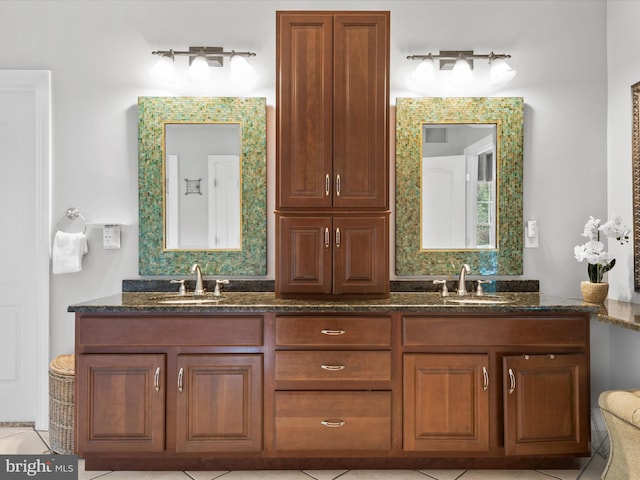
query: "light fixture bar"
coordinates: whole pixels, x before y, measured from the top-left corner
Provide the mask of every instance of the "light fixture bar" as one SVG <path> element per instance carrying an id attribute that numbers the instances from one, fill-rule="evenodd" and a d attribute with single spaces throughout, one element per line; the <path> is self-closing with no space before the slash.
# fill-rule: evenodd
<path id="1" fill-rule="evenodd" d="M 510 54 L 496 54 L 492 52 L 488 54 L 476 54 L 471 50 L 451 50 L 449 51 L 440 51 L 439 54 L 418 54 L 407 56 L 407 59 L 412 60 L 439 59 L 439 70 L 452 70 L 457 60 L 461 58 L 466 59 L 471 70 L 473 70 L 473 59 L 485 59 L 490 61 L 498 59 L 512 58 Z"/>
<path id="2" fill-rule="evenodd" d="M 251 57 L 256 56 L 256 53 L 247 51 L 226 51 L 221 47 L 195 46 L 197 47 L 189 47 L 188 51 L 163 50 L 153 51 L 152 54 L 162 57 L 174 58 L 176 56 L 188 56 L 190 65 L 196 57 L 201 56 L 205 57 L 210 66 L 221 67 L 223 64 L 223 57 L 225 56 L 234 57 L 232 56 Z"/>

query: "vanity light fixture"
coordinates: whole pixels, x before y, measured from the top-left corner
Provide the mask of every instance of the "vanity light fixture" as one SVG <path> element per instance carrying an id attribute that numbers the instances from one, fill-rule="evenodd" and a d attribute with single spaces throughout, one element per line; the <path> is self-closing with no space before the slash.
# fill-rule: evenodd
<path id="1" fill-rule="evenodd" d="M 153 51 L 152 54 L 160 57 L 151 71 L 151 74 L 166 81 L 172 81 L 175 77 L 175 71 L 174 64 L 176 56 L 187 56 L 189 59 L 189 77 L 195 81 L 205 81 L 209 79 L 211 75 L 210 67 L 223 67 L 225 56 L 231 57 L 230 60 L 232 70 L 238 70 L 233 66 L 237 59 L 245 64 L 241 74 L 246 76 L 252 67 L 246 61 L 246 57 L 251 57 L 257 54 L 248 51 L 238 52 L 234 50 L 226 51 L 221 47 L 215 47 L 199 46 L 197 47 L 191 47 L 186 51 L 176 51 L 172 50 L 160 51 Z M 233 72 L 234 76 L 239 74 Z"/>
<path id="2" fill-rule="evenodd" d="M 492 85 L 503 83 L 509 81 L 516 75 L 516 71 L 511 68 L 504 60 L 512 56 L 508 54 L 496 54 L 492 52 L 488 54 L 476 54 L 471 50 L 453 50 L 451 51 L 441 51 L 437 54 L 417 54 L 406 56 L 410 60 L 419 60 L 420 63 L 412 74 L 413 80 L 419 83 L 426 84 L 430 83 L 434 80 L 436 67 L 435 60 L 439 60 L 439 70 L 452 70 L 452 81 L 457 84 L 469 84 L 473 79 L 474 60 L 488 60 L 490 65 L 490 81 Z"/>

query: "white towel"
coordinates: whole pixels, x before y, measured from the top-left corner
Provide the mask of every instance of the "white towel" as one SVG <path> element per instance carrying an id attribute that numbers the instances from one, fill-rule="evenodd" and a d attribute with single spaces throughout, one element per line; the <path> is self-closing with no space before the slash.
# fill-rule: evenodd
<path id="1" fill-rule="evenodd" d="M 72 273 L 81 271 L 82 267 L 82 256 L 88 252 L 88 247 L 85 233 L 69 233 L 57 231 L 54 238 L 52 253 L 52 269 L 54 274 Z"/>

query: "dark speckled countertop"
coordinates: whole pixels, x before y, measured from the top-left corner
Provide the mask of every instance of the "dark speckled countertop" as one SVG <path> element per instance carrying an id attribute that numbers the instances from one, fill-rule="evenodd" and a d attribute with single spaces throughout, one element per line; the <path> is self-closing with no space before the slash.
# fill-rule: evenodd
<path id="1" fill-rule="evenodd" d="M 325 312 L 329 313 L 352 312 L 459 312 L 470 313 L 474 312 L 573 311 L 596 313 L 600 310 L 597 305 L 585 303 L 580 300 L 560 298 L 534 293 L 501 292 L 497 294 L 487 294 L 483 299 L 494 299 L 505 303 L 457 303 L 458 296 L 443 297 L 436 293 L 414 293 L 410 292 L 392 293 L 388 299 L 326 300 L 292 300 L 276 298 L 274 292 L 226 292 L 220 300 L 210 295 L 205 296 L 207 303 L 165 303 L 184 300 L 193 301 L 193 296 L 181 297 L 175 294 L 164 292 L 126 292 L 124 293 L 69 306 L 68 311 L 73 312 L 115 313 L 140 312 L 144 311 L 177 313 L 182 312 L 210 313 L 221 312 Z M 475 296 L 463 297 L 468 300 L 473 300 Z"/>

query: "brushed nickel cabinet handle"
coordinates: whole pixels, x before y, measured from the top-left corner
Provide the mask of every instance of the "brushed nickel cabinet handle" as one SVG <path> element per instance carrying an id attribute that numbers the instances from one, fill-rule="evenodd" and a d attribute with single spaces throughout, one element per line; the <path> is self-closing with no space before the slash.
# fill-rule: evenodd
<path id="1" fill-rule="evenodd" d="M 330 182 L 331 182 L 329 174 L 326 174 L 325 181 L 325 196 L 329 196 L 330 194 Z"/>
<path id="2" fill-rule="evenodd" d="M 180 368 L 178 374 L 178 390 L 179 392 L 183 392 L 183 378 L 184 372 L 183 368 Z"/>
<path id="3" fill-rule="evenodd" d="M 154 374 L 154 388 L 157 393 L 160 389 L 160 385 L 159 383 L 160 377 L 160 367 L 157 367 Z"/>
<path id="4" fill-rule="evenodd" d="M 483 391 L 487 391 L 489 384 L 489 378 L 487 368 L 483 366 L 482 370 L 483 372 Z"/>
<path id="5" fill-rule="evenodd" d="M 341 178 L 339 174 L 336 177 L 336 195 L 339 196 L 340 196 L 341 192 Z"/>
<path id="6" fill-rule="evenodd" d="M 321 368 L 328 371 L 340 371 L 345 369 L 347 367 L 344 365 L 321 365 Z"/>
<path id="7" fill-rule="evenodd" d="M 336 428 L 344 426 L 347 422 L 343 420 L 324 420 L 320 423 L 324 426 L 331 428 Z"/>
<path id="8" fill-rule="evenodd" d="M 330 236 L 329 229 L 327 226 L 325 229 L 324 238 L 325 244 L 325 248 L 329 248 L 330 246 Z"/>
<path id="9" fill-rule="evenodd" d="M 336 330 L 324 329 L 320 331 L 322 334 L 330 336 L 338 336 L 346 334 L 346 330 Z"/>
<path id="10" fill-rule="evenodd" d="M 339 248 L 340 248 L 341 244 L 341 233 L 339 228 L 336 228 L 336 247 Z"/>
<path id="11" fill-rule="evenodd" d="M 512 369 L 509 369 L 508 371 L 510 382 L 509 394 L 511 394 L 515 391 L 516 385 L 516 379 L 514 373 Z"/>

